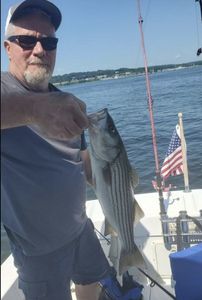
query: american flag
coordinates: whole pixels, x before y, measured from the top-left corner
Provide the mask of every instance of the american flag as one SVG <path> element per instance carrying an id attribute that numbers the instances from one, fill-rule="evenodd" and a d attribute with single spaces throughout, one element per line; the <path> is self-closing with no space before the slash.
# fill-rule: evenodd
<path id="1" fill-rule="evenodd" d="M 171 175 L 174 176 L 179 175 L 183 173 L 183 166 L 182 153 L 181 142 L 180 138 L 178 134 L 179 130 L 179 125 L 177 125 L 174 131 L 169 145 L 168 150 L 161 169 L 161 174 L 164 179 L 165 179 Z"/>

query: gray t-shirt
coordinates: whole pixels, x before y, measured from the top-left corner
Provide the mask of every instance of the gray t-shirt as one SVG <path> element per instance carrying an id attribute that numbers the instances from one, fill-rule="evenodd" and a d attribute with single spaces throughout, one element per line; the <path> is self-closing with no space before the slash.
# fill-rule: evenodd
<path id="1" fill-rule="evenodd" d="M 18 127 L 1 130 L 2 156 L 1 162 L 2 174 L 2 221 L 14 241 L 21 246 L 25 254 L 30 255 L 38 255 L 47 253 L 55 250 L 71 241 L 79 235 L 84 227 L 87 219 L 85 211 L 86 189 L 86 183 L 83 166 L 80 156 L 80 150 L 86 149 L 86 144 L 84 134 L 80 138 L 72 139 L 66 142 L 46 138 L 37 126 L 22 126 Z M 1 87 L 3 96 L 7 93 L 29 93 L 29 91 L 15 78 L 9 73 L 2 73 L 1 79 L 2 83 Z M 50 85 L 50 90 L 57 90 L 54 86 Z"/>

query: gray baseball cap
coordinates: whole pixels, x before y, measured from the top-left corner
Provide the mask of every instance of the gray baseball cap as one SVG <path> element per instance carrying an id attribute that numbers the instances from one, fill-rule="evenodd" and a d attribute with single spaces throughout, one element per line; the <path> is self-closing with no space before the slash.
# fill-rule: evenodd
<path id="1" fill-rule="evenodd" d="M 26 0 L 11 7 L 10 7 L 7 18 L 6 23 L 6 28 L 4 29 L 7 29 L 8 24 L 11 23 L 25 14 L 26 14 L 26 9 L 29 8 L 37 8 L 43 11 L 48 15 L 50 16 L 51 20 L 52 23 L 55 28 L 55 30 L 57 30 L 61 22 L 62 18 L 61 12 L 60 11 L 54 4 L 47 0 Z"/>

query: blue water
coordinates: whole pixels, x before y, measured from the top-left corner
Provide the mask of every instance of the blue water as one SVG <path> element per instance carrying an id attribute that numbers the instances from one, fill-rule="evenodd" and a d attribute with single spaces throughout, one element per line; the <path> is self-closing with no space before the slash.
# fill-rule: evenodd
<path id="1" fill-rule="evenodd" d="M 155 164 L 152 143 L 150 121 L 147 106 L 147 100 L 144 76 L 133 76 L 111 80 L 97 81 L 86 83 L 76 84 L 63 87 L 62 90 L 70 92 L 87 103 L 87 113 L 94 112 L 105 107 L 107 107 L 114 120 L 125 145 L 131 164 L 135 166 L 139 174 L 140 182 L 135 192 L 138 193 L 154 191 L 151 182 L 155 175 Z M 198 188 L 202 188 L 202 83 L 202 66 L 198 67 L 188 68 L 156 73 L 150 75 L 153 103 L 153 108 L 156 130 L 159 160 L 161 165 L 164 159 L 174 128 L 178 121 L 178 112 L 183 112 L 183 120 L 187 149 L 188 162 L 190 185 L 191 189 Z M 2 228 L 2 261 L 8 255 L 9 251 L 7 240 L 5 233 Z M 168 178 L 167 184 L 171 183 L 178 189 L 183 188 L 183 176 Z M 95 197 L 93 191 L 88 189 L 87 198 L 91 199 Z"/>
<path id="2" fill-rule="evenodd" d="M 147 108 L 147 99 L 144 76 L 134 76 L 113 80 L 107 80 L 67 86 L 62 89 L 65 91 L 69 91 L 87 103 L 87 113 L 94 112 L 105 107 L 107 107 L 114 120 L 125 145 L 131 164 L 135 166 L 141 179 L 135 193 L 149 192 L 154 191 L 150 181 L 154 178 L 155 172 L 155 165 L 152 142 L 149 112 Z M 153 109 L 157 138 L 159 162 L 161 166 L 164 159 L 174 128 L 178 121 L 178 112 L 182 112 L 185 136 L 187 145 L 187 150 L 190 184 L 191 188 L 202 188 L 202 84 L 202 67 L 196 67 L 192 68 L 178 69 L 174 71 L 168 71 L 155 73 L 150 76 L 153 102 Z M 183 187 L 183 176 L 178 176 L 168 180 L 168 184 L 173 182 L 179 188 Z"/>

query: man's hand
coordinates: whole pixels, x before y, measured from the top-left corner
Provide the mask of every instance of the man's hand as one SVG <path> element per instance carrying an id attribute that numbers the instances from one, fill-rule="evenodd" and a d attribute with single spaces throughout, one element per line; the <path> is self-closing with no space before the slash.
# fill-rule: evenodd
<path id="1" fill-rule="evenodd" d="M 72 138 L 81 134 L 84 129 L 88 127 L 88 119 L 86 113 L 86 107 L 85 103 L 77 98 L 73 95 L 68 93 L 58 92 L 52 92 L 48 93 L 40 94 L 38 101 L 33 101 L 33 109 L 32 122 L 40 126 L 46 136 L 57 139 L 62 140 L 66 140 Z"/>
<path id="2" fill-rule="evenodd" d="M 88 119 L 86 113 L 86 107 L 85 103 L 71 94 L 58 91 L 58 92 L 41 93 L 31 92 L 24 94 L 20 94 L 6 93 L 2 95 L 1 116 L 1 129 L 3 129 L 21 126 L 35 124 L 39 126 L 43 133 L 45 135 L 50 138 L 54 138 L 60 140 L 66 140 L 80 135 L 84 129 L 88 127 Z"/>

